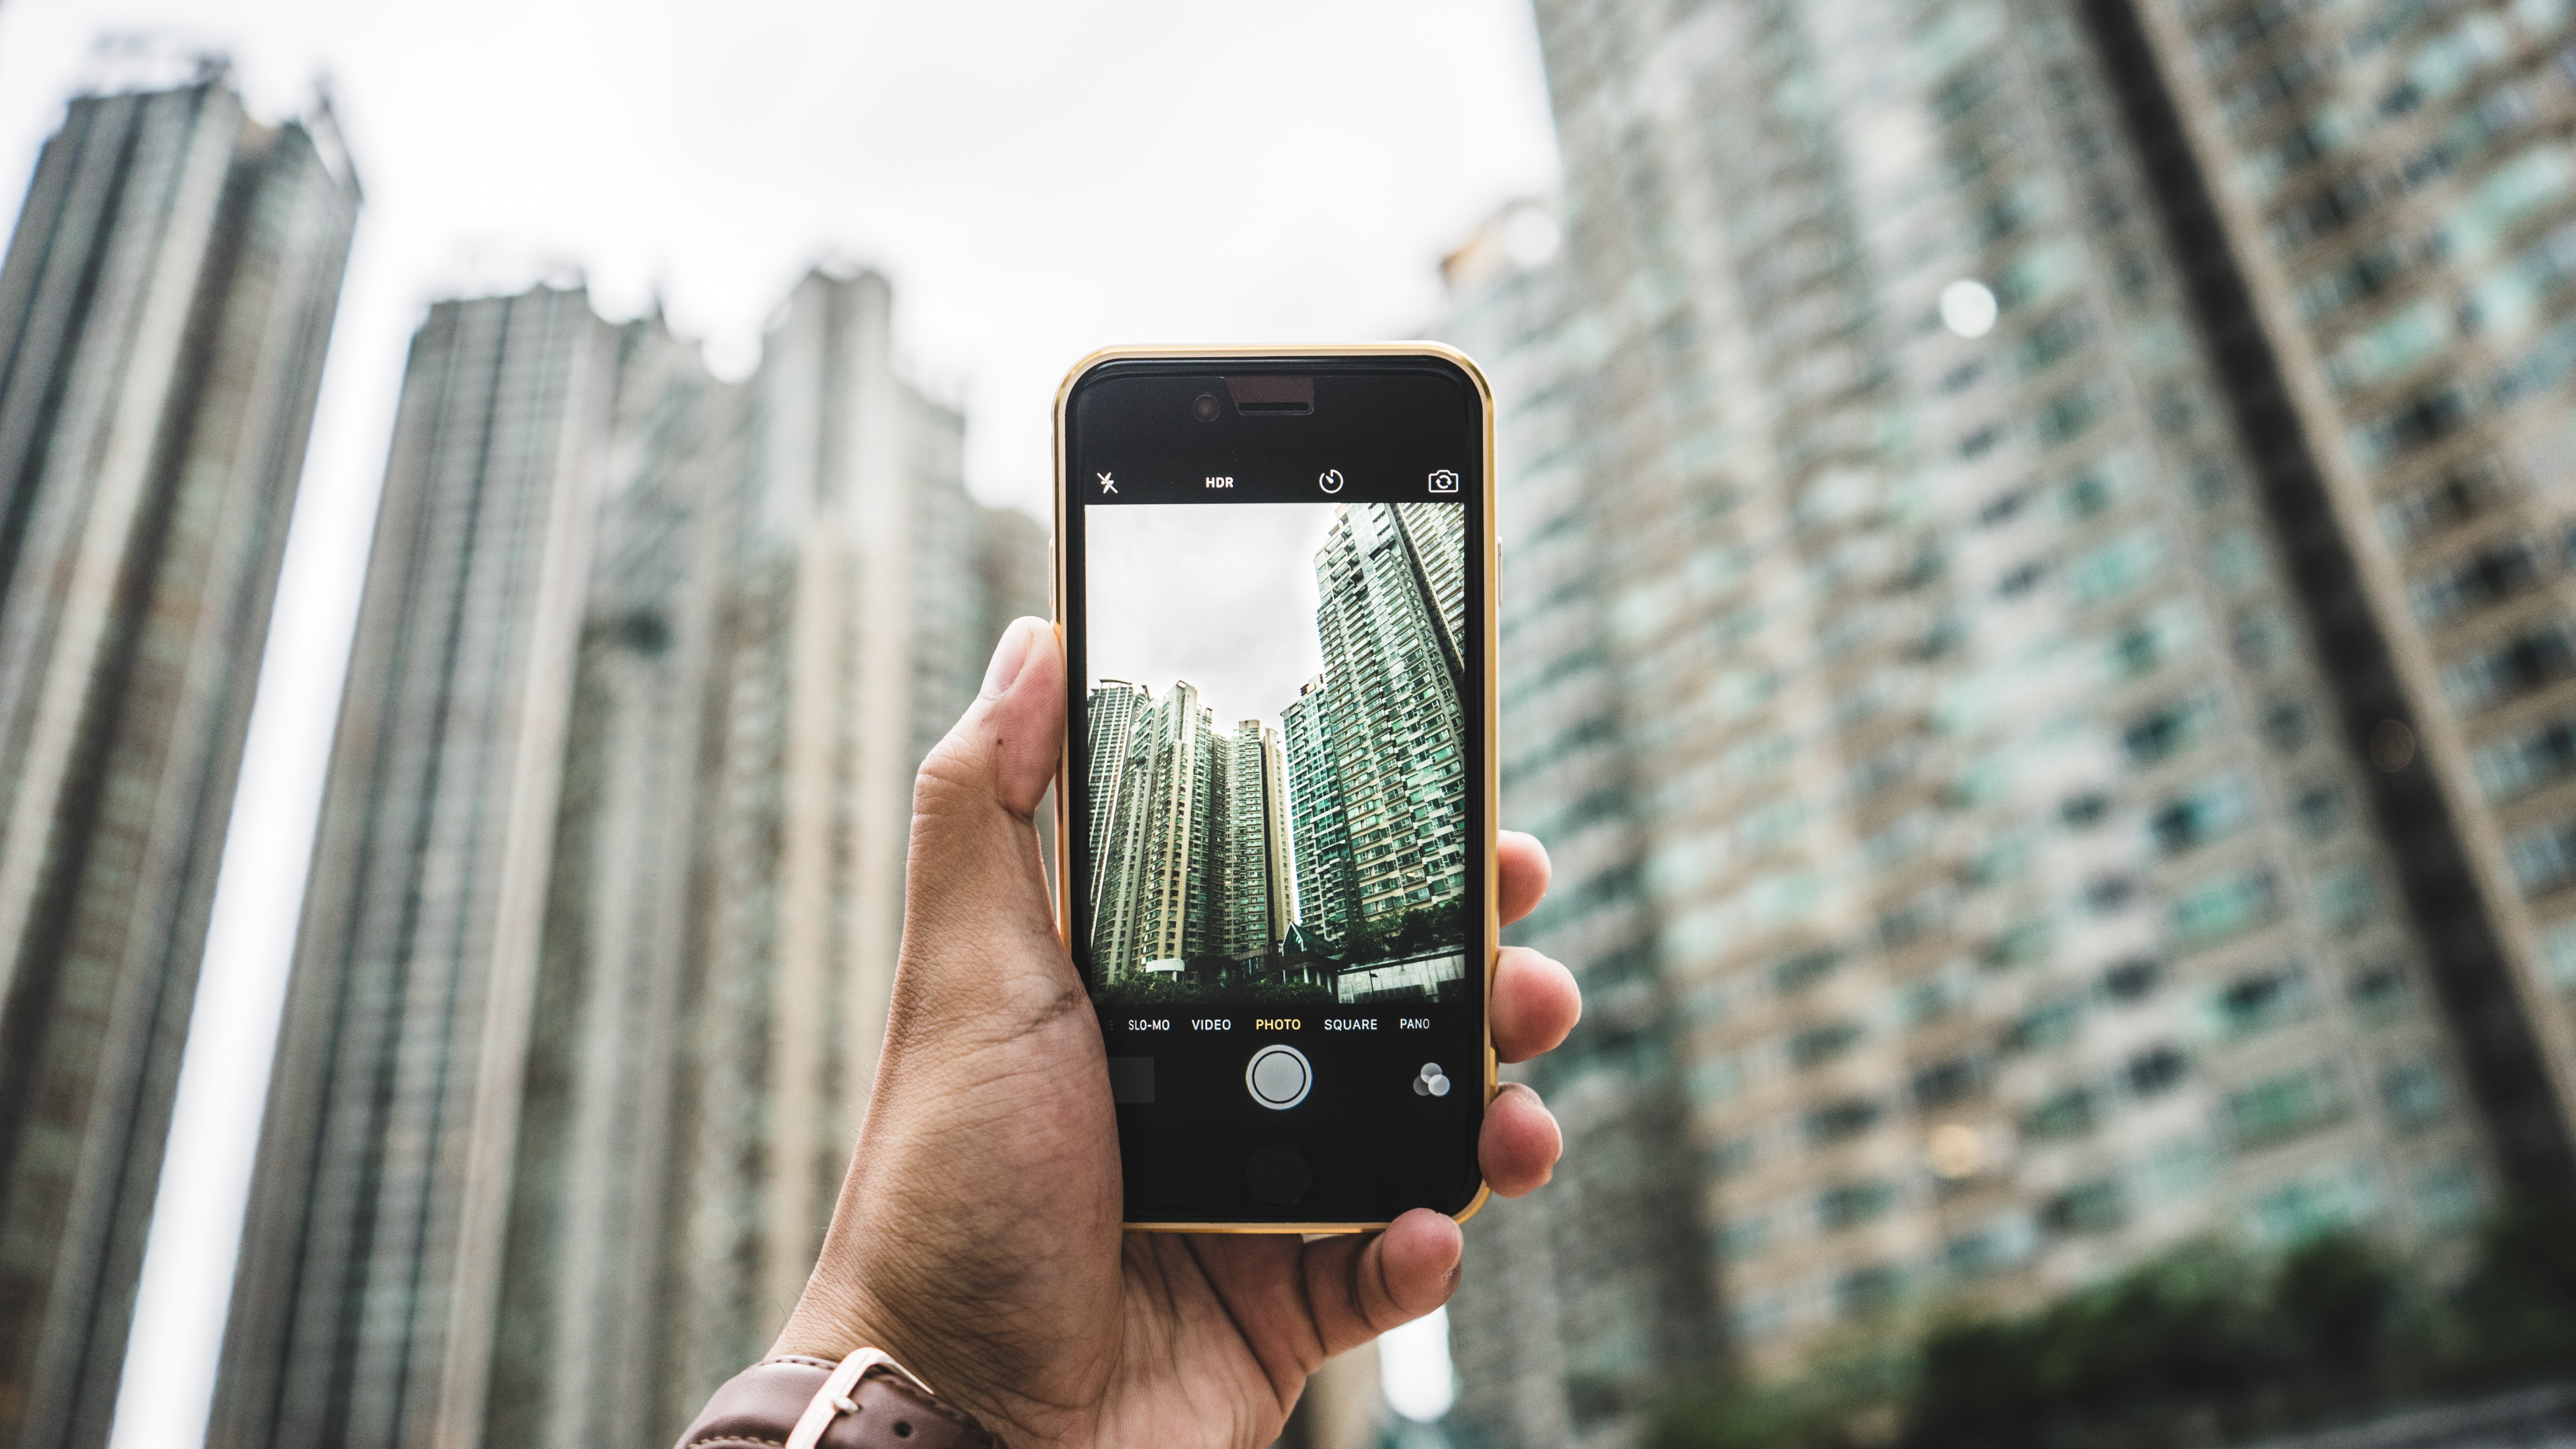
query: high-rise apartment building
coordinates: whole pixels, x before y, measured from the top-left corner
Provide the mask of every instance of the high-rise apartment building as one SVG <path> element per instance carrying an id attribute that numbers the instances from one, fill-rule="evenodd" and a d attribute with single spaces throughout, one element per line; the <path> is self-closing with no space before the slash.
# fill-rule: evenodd
<path id="1" fill-rule="evenodd" d="M 1256 717 L 1219 730 L 1194 685 L 1178 680 L 1158 702 L 1147 689 L 1121 681 L 1105 681 L 1091 691 L 1088 704 L 1094 874 L 1092 962 L 1104 986 L 1149 969 L 1179 972 L 1220 956 L 1232 967 L 1252 967 L 1275 952 L 1293 921 L 1288 909 L 1295 890 L 1287 828 L 1285 765 L 1278 732 Z"/>
<path id="2" fill-rule="evenodd" d="M 890 363 L 889 290 L 879 276 L 817 272 L 798 288 L 752 381 L 724 384 L 655 319 L 610 327 L 577 291 L 441 305 L 415 344 L 280 1056 L 211 1441 L 220 1445 L 441 1441 L 659 1446 L 778 1330 L 811 1268 L 865 1103 L 894 964 L 911 788 L 921 758 L 973 696 L 998 620 L 1039 607 L 1045 583 L 1034 523 L 968 499 L 959 469 L 962 419 L 903 380 Z"/>
<path id="3" fill-rule="evenodd" d="M 2563 1170 L 2544 950 L 2494 894 L 2518 857 L 2441 774 L 2447 720 L 2489 675 L 2545 701 L 2553 666 L 2445 648 L 2454 679 L 2408 674 L 2408 630 L 2478 605 L 2383 585 L 2372 552 L 2431 512 L 2342 500 L 2310 437 L 2355 450 L 2377 434 L 2322 432 L 2295 411 L 2334 387 L 2226 298 L 2233 257 L 2288 246 L 2289 230 L 2234 232 L 2209 190 L 2264 180 L 2198 137 L 2223 112 L 2155 78 L 2259 49 L 2236 76 L 2247 116 L 2303 86 L 2289 6 L 2127 7 L 2041 0 L 1539 5 L 1568 179 L 1560 257 L 1510 245 L 1545 222 L 1509 216 L 1453 260 L 1453 336 L 1494 367 L 1503 411 L 1505 811 L 1571 845 L 1531 938 L 1578 966 L 1595 1010 L 1542 1084 L 1578 1122 L 1597 1112 L 1645 1149 L 1570 1164 L 1573 1190 L 1496 1208 L 1469 1236 L 1502 1313 L 1461 1306 L 1462 1416 L 1498 1443 L 1623 1442 L 1643 1402 L 1706 1364 L 1707 1326 L 1669 1281 L 1690 1258 L 1746 1366 L 1771 1373 L 1915 1324 L 1941 1304 L 2025 1305 L 2202 1233 L 2276 1246 L 2340 1225 L 2415 1244 L 2457 1237 L 2501 1190 Z M 2457 25 L 2485 46 L 2534 22 L 2364 5 L 2333 10 L 2334 45 L 2390 28 L 2432 73 Z M 2519 617 L 2551 590 L 2460 584 L 2453 592 Z M 2476 63 L 2530 77 L 2536 41 Z M 2500 523 L 2440 545 L 2465 561 Z"/>
<path id="4" fill-rule="evenodd" d="M 1222 814 L 1212 808 L 1221 786 L 1214 764 L 1212 713 L 1187 681 L 1175 681 L 1160 700 L 1139 700 L 1114 770 L 1119 779 L 1114 788 L 1092 925 L 1091 958 L 1097 985 L 1113 985 L 1150 966 L 1183 967 L 1189 956 L 1211 954 L 1209 892 L 1214 880 L 1211 840 L 1222 842 Z M 1124 704 L 1129 686 L 1112 682 L 1103 688 L 1113 711 Z"/>
<path id="5" fill-rule="evenodd" d="M 1347 837 L 1352 918 L 1365 925 L 1460 899 L 1465 889 L 1463 753 L 1464 521 L 1459 505 L 1361 503 L 1341 508 L 1316 559 L 1319 598 L 1317 624 L 1325 665 L 1322 686 L 1305 691 L 1292 709 L 1322 711 L 1332 759 L 1330 780 L 1291 777 L 1291 795 L 1342 815 L 1340 831 L 1319 825 L 1319 833 Z M 1293 728 L 1312 730 L 1302 717 Z"/>
<path id="6" fill-rule="evenodd" d="M 1468 1443 L 1541 1446 L 1625 1441 L 1637 1406 L 1715 1361 L 1721 1339 L 1702 1208 L 1700 1156 L 1691 1148 L 1676 1065 L 1682 1024 L 1661 960 L 1642 872 L 1655 789 L 1641 777 L 1631 742 L 1648 723 L 1632 717 L 1608 632 L 1617 538 L 1634 519 L 1615 504 L 1628 471 L 1654 468 L 1660 442 L 1617 407 L 1618 392 L 1589 385 L 1610 353 L 1634 340 L 1589 323 L 1568 268 L 1553 264 L 1559 231 L 1547 208 L 1531 202 L 1503 211 L 1445 264 L 1452 302 L 1444 333 L 1480 360 L 1497 403 L 1501 823 L 1542 838 L 1554 872 L 1546 902 L 1507 936 L 1571 965 L 1585 989 L 1584 1022 L 1566 1044 L 1537 1063 L 1504 1071 L 1542 1091 L 1572 1147 L 1541 1194 L 1489 1202 L 1467 1229 L 1465 1272 L 1449 1318 L 1462 1391 L 1452 1416 Z M 1656 399 L 1628 397 L 1628 413 Z"/>
<path id="7" fill-rule="evenodd" d="M 2085 5 L 2169 237 L 2191 266 L 2192 298 L 2283 532 L 2334 540 L 2308 571 L 2332 577 L 2331 610 L 2370 626 L 2341 670 L 2347 713 L 2374 730 L 2393 830 L 2421 820 L 2438 848 L 2410 870 L 2410 893 L 2448 924 L 2454 1012 L 2465 1022 L 2504 1149 L 2524 1175 L 2576 1177 L 2564 1135 L 2576 1101 L 2576 637 L 2566 491 L 2576 460 L 2567 418 L 2576 380 L 2567 286 L 2576 252 L 2576 158 L 2565 133 L 2576 112 L 2571 17 L 2559 4 L 2153 4 Z"/>
<path id="8" fill-rule="evenodd" d="M 213 65 L 201 82 L 170 91 L 79 97 L 43 149 L 0 275 L 0 993 L 0 1442 L 90 1446 L 106 1440 L 258 665 L 360 194 L 325 113 L 310 124 L 258 124 Z"/>
<path id="9" fill-rule="evenodd" d="M 1279 731 L 1256 717 L 1240 721 L 1222 758 L 1225 850 L 1222 869 L 1224 931 L 1220 951 L 1237 962 L 1255 962 L 1274 953 L 1294 921 L 1292 906 L 1294 891 L 1293 860 L 1286 807 L 1285 761 Z"/>
<path id="10" fill-rule="evenodd" d="M 794 289 L 751 385 L 746 493 L 729 530 L 709 711 L 707 800 L 701 805 L 708 1016 L 697 1038 L 688 1265 L 692 1306 L 674 1371 L 702 1395 L 758 1353 L 790 1311 L 817 1256 L 875 1072 L 900 937 L 913 784 L 922 761 L 976 695 L 998 620 L 1045 609 L 1043 564 L 1023 515 L 978 507 L 963 488 L 963 417 L 905 380 L 892 359 L 892 289 L 881 275 L 832 269 L 813 272 Z"/>
<path id="11" fill-rule="evenodd" d="M 1128 777 L 1125 766 L 1131 733 L 1155 705 L 1146 686 L 1110 679 L 1091 689 L 1086 704 L 1087 749 L 1086 753 L 1087 791 L 1091 812 L 1087 827 L 1088 897 L 1094 904 L 1096 920 L 1110 858 L 1105 848 L 1119 808 L 1118 789 Z"/>
<path id="12" fill-rule="evenodd" d="M 1300 695 L 1280 713 L 1287 776 L 1294 876 L 1295 919 L 1310 932 L 1338 941 L 1358 924 L 1356 885 L 1350 854 L 1348 823 L 1340 808 L 1341 784 L 1331 718 L 1325 708 L 1325 681 L 1319 674 L 1301 686 Z"/>
<path id="13" fill-rule="evenodd" d="M 651 320 L 619 327 L 620 373 L 576 668 L 544 928 L 535 978 L 483 1443 L 641 1446 L 670 1440 L 707 1387 L 681 1352 L 710 1317 L 691 1275 L 700 1095 L 706 1065 L 701 1034 L 729 986 L 709 979 L 705 881 L 714 864 L 700 820 L 710 798 L 709 697 L 745 460 L 748 389 L 710 378 L 694 349 Z"/>
<path id="14" fill-rule="evenodd" d="M 619 339 L 578 290 L 541 289 L 518 297 L 439 304 L 413 339 L 281 1030 L 208 1442 L 222 1447 L 470 1442 L 480 1434 L 509 1224 L 511 1180 L 593 523 L 618 374 Z"/>

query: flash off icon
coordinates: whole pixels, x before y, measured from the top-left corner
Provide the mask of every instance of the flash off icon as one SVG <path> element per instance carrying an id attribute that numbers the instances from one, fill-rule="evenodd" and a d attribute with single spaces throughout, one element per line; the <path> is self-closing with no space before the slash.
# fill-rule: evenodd
<path id="1" fill-rule="evenodd" d="M 1453 494 L 1458 492 L 1460 480 L 1458 473 L 1453 470 L 1442 469 L 1431 472 L 1429 476 L 1429 492 L 1437 494 Z"/>

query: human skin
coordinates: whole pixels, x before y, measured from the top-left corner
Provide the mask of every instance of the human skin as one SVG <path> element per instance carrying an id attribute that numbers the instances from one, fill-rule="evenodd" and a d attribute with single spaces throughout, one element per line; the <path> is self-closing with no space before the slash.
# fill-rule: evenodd
<path id="1" fill-rule="evenodd" d="M 1308 1377 L 1324 1360 L 1441 1306 L 1458 1284 L 1460 1225 L 1428 1208 L 1407 1212 L 1381 1233 L 1302 1240 L 1297 1235 L 1123 1233 L 1118 1145 L 1103 1044 L 1083 982 L 1055 931 L 1033 815 L 1057 769 L 1065 698 L 1064 662 L 1053 626 L 1024 617 L 999 642 L 981 694 L 924 765 L 916 791 L 902 948 L 885 1042 L 865 1123 L 817 1267 L 773 1352 L 837 1359 L 860 1347 L 882 1348 L 1017 1449 L 1092 1445 L 1136 1449 L 1258 1448 L 1275 1440 Z M 1557 1046 L 1581 1012 L 1576 984 L 1564 967 L 1522 947 L 1501 950 L 1489 1016 L 1501 1060 L 1521 1061 Z M 1489 1107 L 1480 1142 L 1481 1169 L 1495 1193 L 1516 1197 L 1546 1182 L 1562 1145 L 1556 1123 L 1529 1087 L 1508 1084 Z M 1535 839 L 1506 831 L 1500 841 L 1502 918 L 1511 922 L 1534 909 L 1547 884 L 1548 859 Z"/>

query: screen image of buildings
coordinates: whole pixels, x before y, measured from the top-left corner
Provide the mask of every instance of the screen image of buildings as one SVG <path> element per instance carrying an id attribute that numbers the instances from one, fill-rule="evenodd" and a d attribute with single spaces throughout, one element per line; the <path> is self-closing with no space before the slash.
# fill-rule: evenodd
<path id="1" fill-rule="evenodd" d="M 1090 957 L 1095 993 L 1120 998 L 1158 991 L 1242 992 L 1346 1001 L 1437 998 L 1466 978 L 1465 531 L 1460 505 L 1359 503 L 1338 509 L 1316 560 L 1316 625 L 1324 666 L 1271 721 L 1253 717 L 1224 728 L 1195 685 L 1180 679 L 1160 690 L 1123 679 L 1099 679 L 1087 695 Z"/>

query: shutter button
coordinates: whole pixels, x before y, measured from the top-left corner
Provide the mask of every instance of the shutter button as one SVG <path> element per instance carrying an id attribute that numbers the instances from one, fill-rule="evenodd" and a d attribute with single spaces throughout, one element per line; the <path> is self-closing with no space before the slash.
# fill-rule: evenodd
<path id="1" fill-rule="evenodd" d="M 1283 1044 L 1273 1044 L 1256 1051 L 1247 1066 L 1246 1083 L 1250 1093 L 1261 1105 L 1276 1110 L 1290 1109 L 1305 1100 L 1312 1084 L 1312 1074 L 1309 1062 L 1296 1048 Z"/>

